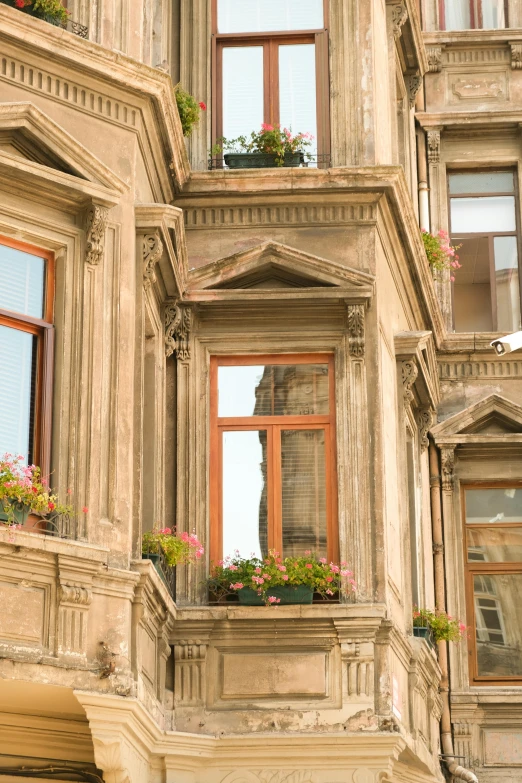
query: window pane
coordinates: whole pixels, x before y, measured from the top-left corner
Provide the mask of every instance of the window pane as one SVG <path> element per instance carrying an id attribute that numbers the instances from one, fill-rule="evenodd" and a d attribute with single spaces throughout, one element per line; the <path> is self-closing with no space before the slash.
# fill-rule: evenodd
<path id="1" fill-rule="evenodd" d="M 513 172 L 509 171 L 501 172 L 476 172 L 453 174 L 449 175 L 449 189 L 451 194 L 488 193 L 514 193 L 514 183 Z"/>
<path id="2" fill-rule="evenodd" d="M 222 487 L 223 499 L 223 556 L 232 555 L 236 549 L 243 556 L 247 557 L 254 553 L 257 558 L 267 554 L 267 489 L 266 485 L 267 469 L 267 431 L 237 431 L 223 433 L 223 483 Z"/>
<path id="3" fill-rule="evenodd" d="M 481 524 L 522 522 L 522 488 L 485 488 L 483 489 L 465 489 L 466 520 L 467 524 Z"/>
<path id="4" fill-rule="evenodd" d="M 472 528 L 467 530 L 468 561 L 479 562 L 522 562 L 522 528 L 497 526 L 491 528 L 485 527 L 480 529 Z"/>
<path id="5" fill-rule="evenodd" d="M 0 456 L 7 452 L 16 455 L 22 455 L 27 462 L 32 461 L 31 442 L 34 385 L 34 361 L 36 354 L 36 338 L 32 334 L 0 325 Z"/>
<path id="6" fill-rule="evenodd" d="M 257 32 L 271 31 L 320 29 L 324 27 L 323 16 L 323 0 L 218 0 L 218 31 L 222 33 Z"/>
<path id="7" fill-rule="evenodd" d="M 263 122 L 264 97 L 263 86 L 263 46 L 251 46 L 249 47 L 223 47 L 222 75 L 223 103 L 223 135 L 228 139 L 236 138 L 242 135 L 248 135 L 254 130 L 258 130 Z"/>
<path id="8" fill-rule="evenodd" d="M 497 301 L 497 331 L 512 332 L 520 329 L 521 322 L 520 303 L 520 293 L 518 263 L 517 243 L 516 237 L 494 237 L 495 278 Z"/>
<path id="9" fill-rule="evenodd" d="M 308 549 L 320 556 L 326 556 L 326 481 L 325 458 L 325 430 L 287 430 L 281 432 L 283 556 L 300 556 Z"/>
<path id="10" fill-rule="evenodd" d="M 474 576 L 474 597 L 478 672 L 479 676 L 502 677 L 522 676 L 522 574 L 494 574 L 485 576 Z"/>
<path id="11" fill-rule="evenodd" d="M 45 260 L 41 258 L 4 245 L 0 245 L 0 307 L 8 310 L 38 318 L 43 318 Z"/>
<path id="12" fill-rule="evenodd" d="M 513 196 L 501 196 L 499 197 L 487 197 L 451 199 L 451 227 L 452 233 L 458 232 L 467 233 L 505 232 L 515 231 L 516 227 L 515 212 L 515 200 Z"/>
<path id="13" fill-rule="evenodd" d="M 504 0 L 482 0 L 482 27 L 485 29 L 498 29 L 506 27 Z"/>
<path id="14" fill-rule="evenodd" d="M 286 415 L 323 415 L 329 413 L 328 388 L 329 390 L 328 365 L 304 365 L 222 366 L 218 368 L 218 416 L 223 417 Z"/>
<path id="15" fill-rule="evenodd" d="M 471 27 L 470 12 L 470 4 L 469 0 L 445 0 L 444 8 L 445 14 L 445 30 L 457 30 L 468 29 Z"/>
<path id="16" fill-rule="evenodd" d="M 316 89 L 315 44 L 297 44 L 279 46 L 279 84 L 280 106 L 280 121 L 281 127 L 290 129 L 292 133 L 307 132 L 314 136 L 313 147 L 307 147 L 308 153 L 315 155 L 317 150 Z"/>
<path id="17" fill-rule="evenodd" d="M 453 304 L 455 325 L 456 332 L 493 332 L 492 305 L 490 271 L 490 245 L 488 237 L 461 238 L 453 235 L 451 239 L 453 245 L 460 246 L 458 253 L 461 266 L 456 275 L 453 294 L 454 298 Z"/>

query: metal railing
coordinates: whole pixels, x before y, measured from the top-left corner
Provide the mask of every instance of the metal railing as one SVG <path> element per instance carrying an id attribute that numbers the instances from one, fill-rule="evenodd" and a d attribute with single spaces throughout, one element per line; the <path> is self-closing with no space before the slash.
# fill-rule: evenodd
<path id="1" fill-rule="evenodd" d="M 176 567 L 168 565 L 165 553 L 160 546 L 157 551 L 152 551 L 146 546 L 142 551 L 142 559 L 147 559 L 151 560 L 160 578 L 164 583 L 169 593 L 174 601 L 176 598 Z"/>
<path id="2" fill-rule="evenodd" d="M 272 166 L 268 167 L 259 165 L 259 156 L 254 154 L 250 161 L 245 159 L 242 163 L 241 167 L 230 167 L 226 164 L 224 155 L 211 158 L 208 161 L 208 170 L 239 170 L 259 168 L 275 168 Z M 326 169 L 330 167 L 331 160 L 331 156 L 326 154 L 318 155 L 309 155 L 306 153 L 302 153 L 300 162 L 298 166 L 290 166 L 274 167 L 283 170 L 298 168 L 313 168 Z"/>
<path id="3" fill-rule="evenodd" d="M 86 26 L 74 20 L 68 19 L 62 26 L 70 32 L 84 39 L 88 39 L 89 28 Z"/>

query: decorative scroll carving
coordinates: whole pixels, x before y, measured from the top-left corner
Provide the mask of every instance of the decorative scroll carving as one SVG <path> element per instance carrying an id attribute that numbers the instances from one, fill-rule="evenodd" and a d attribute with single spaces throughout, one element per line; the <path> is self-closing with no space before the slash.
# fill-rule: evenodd
<path id="1" fill-rule="evenodd" d="M 395 39 L 399 39 L 402 34 L 402 28 L 406 21 L 408 17 L 408 13 L 406 5 L 403 3 L 401 3 L 396 5 L 392 6 L 392 20 L 393 34 Z"/>
<path id="2" fill-rule="evenodd" d="M 441 450 L 442 486 L 443 490 L 449 491 L 453 490 L 455 456 L 454 451 L 454 447 L 450 448 L 444 448 Z"/>
<path id="3" fill-rule="evenodd" d="M 364 305 L 347 305 L 347 325 L 348 335 L 349 355 L 359 358 L 364 356 L 365 348 L 365 335 L 364 312 Z"/>
<path id="4" fill-rule="evenodd" d="M 142 248 L 143 260 L 143 273 L 144 285 L 147 289 L 151 284 L 156 282 L 155 267 L 163 252 L 163 244 L 158 233 L 144 235 Z"/>
<path id="5" fill-rule="evenodd" d="M 192 313 L 189 307 L 170 302 L 166 304 L 165 315 L 165 349 L 167 358 L 175 352 L 178 359 L 185 361 L 190 359 L 190 347 L 189 342 L 192 325 Z"/>
<path id="6" fill-rule="evenodd" d="M 421 452 L 428 448 L 429 444 L 428 435 L 429 430 L 432 425 L 434 416 L 433 415 L 433 411 L 429 408 L 419 410 L 417 421 L 419 429 Z"/>
<path id="7" fill-rule="evenodd" d="M 205 664 L 207 645 L 203 640 L 181 640 L 177 642 L 174 649 L 175 667 L 175 697 L 177 702 L 186 705 L 195 705 L 200 704 L 204 701 L 205 685 Z"/>
<path id="8" fill-rule="evenodd" d="M 403 389 L 403 394 L 404 404 L 407 409 L 414 399 L 412 388 L 418 376 L 418 368 L 416 362 L 412 360 L 401 362 L 401 374 Z"/>
<path id="9" fill-rule="evenodd" d="M 62 584 L 60 588 L 60 603 L 68 603 L 87 606 L 92 602 L 92 591 L 89 589 L 79 585 L 69 584 Z"/>
<path id="10" fill-rule="evenodd" d="M 511 53 L 511 68 L 515 70 L 516 69 L 522 69 L 522 44 L 518 43 L 510 43 Z"/>
<path id="11" fill-rule="evenodd" d="M 94 204 L 87 210 L 86 219 L 86 263 L 94 265 L 98 265 L 103 256 L 104 248 L 104 240 L 108 214 L 108 208 Z"/>
<path id="12" fill-rule="evenodd" d="M 434 47 L 427 47 L 426 52 L 427 52 L 428 70 L 430 72 L 440 72 L 442 69 L 442 46 L 436 46 Z"/>
<path id="13" fill-rule="evenodd" d="M 436 130 L 430 130 L 427 134 L 428 158 L 429 164 L 438 164 L 440 161 L 440 144 L 441 136 L 440 131 Z"/>
<path id="14" fill-rule="evenodd" d="M 419 72 L 416 73 L 408 77 L 408 93 L 409 103 L 410 109 L 414 107 L 417 95 L 421 88 L 423 83 L 423 79 Z"/>

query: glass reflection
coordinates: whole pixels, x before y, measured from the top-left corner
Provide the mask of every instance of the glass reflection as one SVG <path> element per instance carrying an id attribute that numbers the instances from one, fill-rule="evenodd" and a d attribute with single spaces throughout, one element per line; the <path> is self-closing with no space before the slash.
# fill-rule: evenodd
<path id="1" fill-rule="evenodd" d="M 465 490 L 466 522 L 470 524 L 482 524 L 522 522 L 522 488 L 474 488 Z"/>
<path id="2" fill-rule="evenodd" d="M 326 480 L 325 457 L 325 430 L 289 430 L 281 432 L 283 556 L 300 556 L 308 549 L 320 556 L 326 556 Z"/>
<path id="3" fill-rule="evenodd" d="M 469 172 L 465 173 L 451 174 L 449 178 L 449 190 L 452 195 L 456 194 L 485 193 L 514 193 L 514 183 L 513 172 L 509 171 L 495 172 Z"/>
<path id="4" fill-rule="evenodd" d="M 259 129 L 263 121 L 264 99 L 263 66 L 263 46 L 249 46 L 247 47 L 224 47 L 222 53 L 223 125 L 223 136 L 229 139 L 234 139 L 242 135 L 249 136 L 253 129 Z"/>
<path id="5" fill-rule="evenodd" d="M 32 411 L 33 381 L 34 377 L 33 366 L 36 353 L 36 338 L 29 333 L 0 325 L 0 397 L 1 403 L 0 414 L 0 455 L 7 453 L 23 456 L 25 461 L 29 463 L 32 461 L 31 449 Z"/>
<path id="6" fill-rule="evenodd" d="M 452 233 L 460 232 L 467 233 L 507 232 L 516 231 L 515 206 L 515 200 L 513 196 L 494 196 L 489 197 L 479 197 L 451 199 L 451 227 Z"/>
<path id="7" fill-rule="evenodd" d="M 517 239 L 513 236 L 495 237 L 494 242 L 495 280 L 497 299 L 497 330 L 511 332 L 519 329 L 521 324 L 519 275 L 518 266 Z"/>
<path id="8" fill-rule="evenodd" d="M 518 677 L 522 675 L 522 574 L 491 574 L 487 575 L 474 575 L 474 596 L 478 675 L 490 677 Z"/>
<path id="9" fill-rule="evenodd" d="M 482 29 L 502 29 L 506 27 L 505 10 L 505 4 L 504 0 L 482 0 Z"/>
<path id="10" fill-rule="evenodd" d="M 237 549 L 243 557 L 249 557 L 252 553 L 259 558 L 267 553 L 267 503 L 266 490 L 267 468 L 266 456 L 267 436 L 266 431 L 231 431 L 223 433 L 222 459 L 223 463 L 223 556 L 232 555 Z"/>
<path id="11" fill-rule="evenodd" d="M 470 29 L 471 25 L 470 10 L 470 5 L 469 0 L 445 0 L 444 6 L 445 20 L 445 30 L 459 30 Z"/>
<path id="12" fill-rule="evenodd" d="M 329 388 L 328 365 L 253 365 L 249 366 L 219 366 L 218 371 L 218 416 L 225 417 L 288 415 L 323 415 L 329 413 Z"/>
<path id="13" fill-rule="evenodd" d="M 522 528 L 516 527 L 500 527 L 468 528 L 467 536 L 468 562 L 522 562 Z"/>
<path id="14" fill-rule="evenodd" d="M 303 132 L 311 133 L 314 138 L 311 147 L 306 148 L 308 152 L 314 156 L 317 152 L 316 86 L 315 63 L 315 44 L 296 44 L 294 45 L 280 45 L 279 50 L 279 79 L 280 123 L 281 127 L 290 129 L 292 133 Z"/>
<path id="15" fill-rule="evenodd" d="M 260 32 L 294 30 L 310 30 L 323 28 L 323 0 L 218 0 L 218 32 L 225 33 Z"/>
<path id="16" fill-rule="evenodd" d="M 4 245 L 0 245 L 0 308 L 1 308 L 38 318 L 43 318 L 45 260 L 41 258 Z"/>

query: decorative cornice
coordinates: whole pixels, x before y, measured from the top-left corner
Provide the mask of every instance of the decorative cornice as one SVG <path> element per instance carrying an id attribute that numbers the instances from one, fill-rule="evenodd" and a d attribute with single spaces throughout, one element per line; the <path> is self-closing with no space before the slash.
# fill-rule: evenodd
<path id="1" fill-rule="evenodd" d="M 243 227 L 247 226 L 306 225 L 337 225 L 367 223 L 375 223 L 377 216 L 376 204 L 292 204 L 282 203 L 278 205 L 272 205 L 196 207 L 184 207 L 185 230 Z"/>
<path id="2" fill-rule="evenodd" d="M 86 255 L 85 259 L 86 263 L 93 265 L 98 265 L 103 257 L 105 232 L 107 224 L 108 212 L 107 208 L 93 203 L 86 212 Z"/>
<path id="3" fill-rule="evenodd" d="M 522 360 L 505 360 L 505 359 L 497 361 L 488 359 L 484 360 L 480 359 L 473 361 L 447 361 L 442 357 L 439 356 L 438 362 L 440 379 L 444 381 L 454 381 L 461 382 L 466 379 L 476 378 L 485 379 L 518 379 L 522 378 Z"/>
<path id="4" fill-rule="evenodd" d="M 428 130 L 427 135 L 428 157 L 428 162 L 431 164 L 436 164 L 440 163 L 440 147 L 441 135 L 440 130 Z"/>
<path id="5" fill-rule="evenodd" d="M 405 407 L 408 408 L 414 400 L 414 395 L 412 391 L 412 388 L 418 376 L 418 367 L 416 361 L 412 360 L 401 362 L 401 377 L 403 389 L 403 399 Z"/>
<path id="6" fill-rule="evenodd" d="M 440 72 L 442 69 L 442 56 L 443 46 L 429 46 L 426 50 L 427 53 L 428 69 L 429 72 Z"/>
<path id="7" fill-rule="evenodd" d="M 161 257 L 163 252 L 163 244 L 159 233 L 146 234 L 143 238 L 142 252 L 143 258 L 143 275 L 144 285 L 147 289 L 152 284 L 156 282 L 155 266 Z"/>
<path id="8" fill-rule="evenodd" d="M 415 105 L 416 97 L 421 88 L 423 84 L 423 79 L 419 72 L 413 74 L 408 77 L 408 93 L 409 105 L 412 109 Z"/>
<path id="9" fill-rule="evenodd" d="M 392 6 L 392 25 L 394 38 L 397 39 L 401 37 L 402 33 L 402 28 L 407 20 L 408 16 L 408 11 L 405 3 L 402 3 Z"/>
<path id="10" fill-rule="evenodd" d="M 434 420 L 434 412 L 429 408 L 424 408 L 419 411 L 417 417 L 417 421 L 419 429 L 421 452 L 428 448 L 429 444 L 428 433 Z"/>
<path id="11" fill-rule="evenodd" d="M 176 358 L 183 361 L 189 360 L 191 355 L 189 342 L 192 325 L 192 312 L 190 307 L 172 302 L 168 302 L 165 308 L 165 349 L 166 357 L 170 357 L 176 351 Z"/>
<path id="12" fill-rule="evenodd" d="M 354 357 L 359 358 L 363 358 L 365 351 L 365 309 L 364 305 L 358 304 L 351 304 L 347 306 L 347 322 L 348 340 L 349 354 Z"/>

